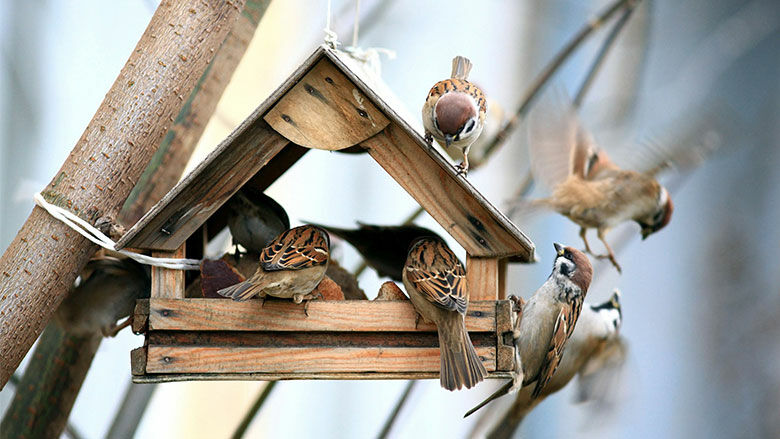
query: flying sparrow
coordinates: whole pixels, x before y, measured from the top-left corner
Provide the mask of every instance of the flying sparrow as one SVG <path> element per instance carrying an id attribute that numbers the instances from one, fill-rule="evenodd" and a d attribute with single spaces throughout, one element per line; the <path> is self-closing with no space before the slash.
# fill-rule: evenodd
<path id="1" fill-rule="evenodd" d="M 456 56 L 452 62 L 452 71 L 451 78 L 437 82 L 432 88 L 428 94 L 422 109 L 422 118 L 425 131 L 425 139 L 430 144 L 434 138 L 446 150 L 453 146 L 462 150 L 463 162 L 457 165 L 458 172 L 466 175 L 469 168 L 468 155 L 470 147 L 479 136 L 483 129 L 486 113 L 486 100 L 480 88 L 466 80 L 472 67 L 471 63 L 466 57 Z"/>
<path id="2" fill-rule="evenodd" d="M 608 255 L 593 255 L 599 258 L 608 258 L 620 273 L 621 269 L 605 236 L 610 229 L 626 221 L 633 220 L 640 225 L 643 239 L 663 228 L 671 219 L 673 204 L 667 190 L 653 177 L 662 167 L 656 167 L 646 173 L 621 169 L 612 162 L 605 152 L 597 147 L 591 135 L 581 125 L 571 105 L 567 103 L 564 107 L 555 109 L 548 105 L 541 105 L 531 115 L 529 123 L 529 148 L 533 176 L 553 190 L 549 198 L 537 200 L 532 203 L 552 209 L 565 216 L 580 226 L 580 235 L 584 243 L 586 252 L 593 254 L 586 237 L 587 228 L 595 228 L 599 239 L 605 245 Z"/>
<path id="3" fill-rule="evenodd" d="M 402 273 L 410 247 L 419 237 L 439 237 L 436 233 L 426 228 L 413 225 L 391 226 L 372 225 L 358 222 L 358 229 L 346 229 L 322 225 L 318 226 L 350 243 L 363 257 L 368 265 L 375 270 L 380 277 L 386 276 L 396 281 L 402 281 Z"/>
<path id="4" fill-rule="evenodd" d="M 409 251 L 402 278 L 405 287 L 415 309 L 424 320 L 435 323 L 438 331 L 441 361 L 440 372 L 440 385 L 448 390 L 471 388 L 484 379 L 487 373 L 469 338 L 465 325 L 465 315 L 469 298 L 465 277 L 465 269 L 451 249 L 439 238 L 426 237 L 420 239 L 413 244 Z"/>
<path id="5" fill-rule="evenodd" d="M 546 281 L 524 305 L 519 323 L 513 332 L 513 336 L 516 349 L 516 369 L 515 378 L 465 415 L 469 415 L 497 397 L 512 392 L 532 383 L 536 383 L 531 392 L 531 398 L 537 398 L 551 379 L 561 361 L 566 343 L 572 334 L 581 311 L 583 302 L 592 278 L 592 266 L 585 254 L 574 248 L 555 243 L 556 256 L 552 272 Z"/>
<path id="6" fill-rule="evenodd" d="M 316 226 L 306 225 L 285 231 L 264 248 L 260 255 L 259 266 L 253 275 L 245 281 L 232 286 L 218 290 L 219 294 L 237 301 L 244 301 L 256 296 L 263 298 L 268 295 L 281 298 L 292 298 L 295 304 L 313 298 L 312 292 L 325 275 L 329 258 L 329 237 L 326 231 Z"/>
<path id="7" fill-rule="evenodd" d="M 130 259 L 121 259 L 105 258 L 92 260 L 88 262 L 81 274 L 81 281 L 74 287 L 55 313 L 54 318 L 68 333 L 79 335 L 101 333 L 105 337 L 114 336 L 122 329 L 132 323 L 130 318 L 117 325 L 118 320 L 132 315 L 137 299 L 150 297 L 150 281 L 149 272 L 147 268 Z"/>
<path id="8" fill-rule="evenodd" d="M 245 187 L 232 196 L 227 204 L 230 214 L 227 221 L 232 237 L 233 245 L 239 244 L 251 253 L 260 253 L 268 244 L 272 240 L 284 231 L 290 229 L 290 224 L 288 216 L 284 209 L 275 200 L 261 192 L 254 193 Z"/>

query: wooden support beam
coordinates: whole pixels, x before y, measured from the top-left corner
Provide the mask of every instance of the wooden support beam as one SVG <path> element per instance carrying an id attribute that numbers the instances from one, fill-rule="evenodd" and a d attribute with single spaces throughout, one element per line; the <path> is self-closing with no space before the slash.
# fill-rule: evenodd
<path id="1" fill-rule="evenodd" d="M 505 300 L 507 296 L 506 285 L 507 274 L 508 266 L 508 258 L 503 258 L 499 260 L 498 271 L 498 300 Z"/>
<path id="2" fill-rule="evenodd" d="M 274 129 L 292 142 L 305 147 L 328 150 L 339 150 L 355 145 L 379 132 L 389 124 L 389 120 L 371 102 L 329 59 L 323 58 L 267 112 L 264 118 Z"/>
<path id="3" fill-rule="evenodd" d="M 498 300 L 499 284 L 499 263 L 497 258 L 475 258 L 467 254 L 466 269 L 466 276 L 470 297 L 470 301 L 493 300 Z"/>
<path id="4" fill-rule="evenodd" d="M 205 2 L 162 2 L 101 105 L 63 165 L 42 193 L 47 201 L 72 211 L 91 224 L 111 224 L 175 118 L 243 9 L 244 0 Z M 97 247 L 37 206 L 0 259 L 0 387 L 4 386 L 73 284 L 77 276 Z"/>
<path id="5" fill-rule="evenodd" d="M 183 300 L 152 298 L 149 302 L 149 330 L 154 331 L 285 331 L 396 332 L 431 332 L 436 330 L 435 326 L 421 320 L 415 328 L 416 313 L 410 301 L 320 301 L 316 300 L 309 302 L 306 316 L 303 304 L 295 304 L 288 300 L 267 299 L 262 306 L 259 300 L 236 302 L 231 300 L 190 298 Z M 471 301 L 468 308 L 466 320 L 467 330 L 475 332 L 495 332 L 495 301 L 477 302 Z"/>
<path id="6" fill-rule="evenodd" d="M 158 298 L 183 299 L 185 297 L 184 293 L 185 289 L 185 272 L 182 270 L 177 270 L 153 266 L 151 269 L 151 297 Z M 153 251 L 151 256 L 165 258 L 184 258 L 186 253 L 184 243 L 178 249 L 172 252 L 164 251 Z"/>

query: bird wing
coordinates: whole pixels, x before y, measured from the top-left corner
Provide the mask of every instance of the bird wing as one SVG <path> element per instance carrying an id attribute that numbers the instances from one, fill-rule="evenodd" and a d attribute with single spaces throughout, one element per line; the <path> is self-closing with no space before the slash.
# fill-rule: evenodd
<path id="1" fill-rule="evenodd" d="M 329 256 L 327 232 L 316 227 L 307 225 L 291 229 L 285 232 L 263 249 L 260 258 L 260 264 L 264 271 L 292 270 L 298 270 L 326 264 Z"/>
<path id="2" fill-rule="evenodd" d="M 422 244 L 413 248 L 408 257 L 405 268 L 408 280 L 413 283 L 428 301 L 446 310 L 453 310 L 465 315 L 468 299 L 465 276 L 465 270 L 462 264 L 445 243 L 437 240 L 427 240 Z"/>
<path id="3" fill-rule="evenodd" d="M 545 385 L 549 382 L 559 365 L 563 356 L 563 349 L 574 328 L 574 322 L 572 322 L 572 307 L 565 305 L 561 309 L 555 322 L 555 326 L 547 349 L 547 353 L 542 364 L 542 368 L 536 381 L 536 386 L 531 396 L 535 399 L 541 392 Z"/>

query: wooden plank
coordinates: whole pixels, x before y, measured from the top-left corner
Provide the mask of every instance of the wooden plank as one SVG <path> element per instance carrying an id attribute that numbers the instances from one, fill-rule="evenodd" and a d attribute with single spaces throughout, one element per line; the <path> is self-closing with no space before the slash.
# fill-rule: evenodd
<path id="1" fill-rule="evenodd" d="M 507 296 L 506 295 L 506 281 L 508 266 L 508 258 L 503 258 L 499 260 L 498 273 L 498 300 L 505 300 Z"/>
<path id="2" fill-rule="evenodd" d="M 438 161 L 432 158 L 432 154 L 438 154 L 421 139 L 415 139 L 395 124 L 391 124 L 382 132 L 362 143 L 377 162 L 470 254 L 476 257 L 495 257 L 518 255 L 529 258 L 534 254 L 534 248 L 530 240 L 499 212 L 464 178 L 455 174 L 454 167 L 442 159 Z"/>
<path id="3" fill-rule="evenodd" d="M 145 346 L 131 350 L 131 373 L 133 376 L 142 375 L 146 373 L 147 356 L 147 349 Z"/>
<path id="4" fill-rule="evenodd" d="M 151 298 L 183 299 L 185 286 L 185 272 L 182 270 L 178 270 L 152 266 L 151 269 Z M 185 258 L 185 245 L 183 242 L 178 249 L 172 252 L 166 251 L 153 251 L 151 256 L 165 258 Z"/>
<path id="5" fill-rule="evenodd" d="M 496 350 L 496 369 L 502 371 L 510 371 L 514 370 L 515 354 L 515 348 L 512 336 L 512 305 L 510 301 L 506 300 L 501 300 L 496 302 L 496 331 L 495 340 L 497 341 Z"/>
<path id="6" fill-rule="evenodd" d="M 267 112 L 264 118 L 269 125 L 293 143 L 310 148 L 329 150 L 339 150 L 358 144 L 363 140 L 374 135 L 386 127 L 389 121 L 351 81 L 327 58 L 323 58 Z"/>
<path id="7" fill-rule="evenodd" d="M 259 120 L 251 128 L 230 137 L 224 141 L 230 143 L 230 148 L 215 151 L 158 203 L 139 223 L 143 229 L 129 238 L 127 234 L 120 239 L 118 247 L 127 247 L 163 250 L 173 250 L 183 243 L 199 227 L 247 181 L 276 155 L 289 142 L 274 131 L 264 121 Z M 149 216 L 148 222 L 141 222 Z"/>
<path id="8" fill-rule="evenodd" d="M 418 332 L 435 331 L 435 325 L 426 324 L 421 318 L 415 329 L 416 313 L 410 301 L 310 301 L 305 315 L 303 304 L 295 304 L 290 301 L 268 299 L 262 307 L 259 300 L 236 302 L 231 300 L 187 298 L 182 300 L 160 299 L 150 299 L 149 330 L 211 331 L 349 331 Z M 477 332 L 495 332 L 495 301 L 469 303 L 466 321 L 467 330 Z"/>
<path id="9" fill-rule="evenodd" d="M 498 291 L 499 287 L 498 278 L 498 258 L 475 258 L 467 254 L 466 265 L 466 278 L 470 296 L 470 300 L 480 301 L 481 300 L 498 300 Z"/>
<path id="10" fill-rule="evenodd" d="M 439 379 L 439 372 L 434 372 L 347 372 L 293 373 L 180 373 L 145 374 L 132 376 L 132 381 L 139 384 L 160 383 L 187 381 L 265 381 L 292 380 L 380 380 L 397 379 L 401 380 L 422 379 Z M 495 371 L 488 373 L 487 379 L 512 379 L 512 374 L 508 372 Z"/>
<path id="11" fill-rule="evenodd" d="M 138 334 L 142 333 L 147 331 L 148 327 L 149 307 L 149 299 L 140 299 L 136 301 L 136 305 L 134 309 L 132 323 L 132 328 L 133 333 Z"/>
<path id="12" fill-rule="evenodd" d="M 322 347 L 288 348 L 159 346 L 149 345 L 146 368 L 147 373 L 250 373 L 254 372 L 277 373 L 381 372 L 413 371 L 422 372 L 438 372 L 440 367 L 439 348 L 328 348 Z M 487 371 L 495 371 L 495 347 L 481 347 L 476 349 Z"/>
<path id="13" fill-rule="evenodd" d="M 171 208 L 168 204 L 176 203 L 181 196 L 194 189 L 202 192 L 203 187 L 198 187 L 204 178 L 199 175 L 210 169 L 212 165 L 218 162 L 218 167 L 233 169 L 238 172 L 250 163 L 264 161 L 257 158 L 263 155 L 255 149 L 262 149 L 270 142 L 288 143 L 286 139 L 273 131 L 262 118 L 269 108 L 307 73 L 315 63 L 323 57 L 324 47 L 320 45 L 291 75 L 283 84 L 255 109 L 253 113 L 208 155 L 206 159 L 181 181 L 124 235 L 117 243 L 117 248 L 130 247 L 152 249 L 175 249 L 187 237 L 177 234 L 170 236 L 158 234 L 160 228 L 178 208 Z M 179 227 L 188 229 L 191 233 L 205 221 L 204 215 L 195 215 L 203 209 L 207 209 L 209 214 L 220 205 L 190 205 L 192 209 L 188 215 L 179 219 Z M 257 167 L 247 172 L 246 178 L 252 177 L 262 166 L 261 162 Z M 267 138 L 269 131 L 274 133 L 271 139 L 264 143 L 259 140 Z M 183 226 L 191 220 L 196 224 Z M 237 142 L 240 146 L 233 145 Z"/>

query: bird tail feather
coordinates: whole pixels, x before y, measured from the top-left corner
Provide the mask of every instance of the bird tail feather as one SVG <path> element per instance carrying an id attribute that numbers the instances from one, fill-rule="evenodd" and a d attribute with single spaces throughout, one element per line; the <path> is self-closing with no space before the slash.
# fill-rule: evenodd
<path id="1" fill-rule="evenodd" d="M 448 319 L 440 323 L 438 332 L 440 349 L 441 363 L 440 380 L 441 386 L 448 390 L 458 390 L 464 387 L 471 388 L 484 379 L 487 372 L 475 350 L 466 330 L 463 316 L 458 318 Z"/>
<path id="2" fill-rule="evenodd" d="M 254 285 L 248 281 L 244 281 L 235 285 L 218 290 L 217 293 L 225 297 L 231 298 L 236 301 L 246 301 L 261 292 L 262 288 L 260 285 Z"/>
<path id="3" fill-rule="evenodd" d="M 468 76 L 472 67 L 472 63 L 469 59 L 462 56 L 457 56 L 453 58 L 452 65 L 452 72 L 451 77 L 455 79 L 460 79 L 464 80 L 468 78 Z"/>

